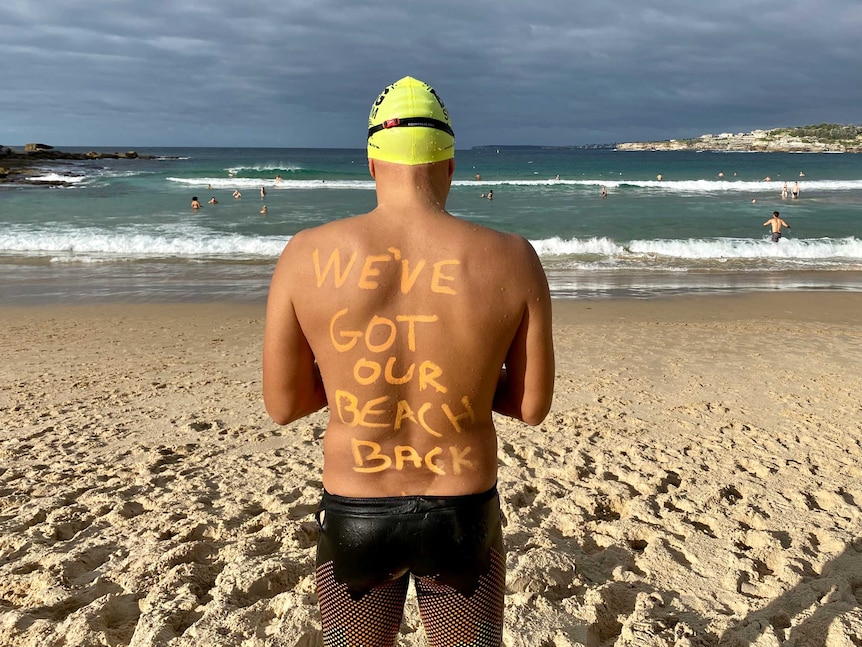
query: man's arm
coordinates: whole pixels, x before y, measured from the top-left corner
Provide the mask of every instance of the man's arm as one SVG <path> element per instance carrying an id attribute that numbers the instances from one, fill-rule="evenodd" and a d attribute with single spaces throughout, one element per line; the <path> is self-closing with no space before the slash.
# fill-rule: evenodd
<path id="1" fill-rule="evenodd" d="M 553 395 L 555 370 L 553 343 L 551 301 L 546 277 L 536 254 L 528 242 L 523 243 L 529 247 L 528 253 L 527 272 L 529 276 L 528 298 L 521 322 L 506 356 L 505 365 L 501 372 L 494 398 L 493 408 L 497 412 L 523 421 L 531 425 L 537 425 L 545 418 L 550 408 Z"/>
<path id="2" fill-rule="evenodd" d="M 287 424 L 322 408 L 327 404 L 323 383 L 311 348 L 298 322 L 292 300 L 291 273 L 295 272 L 289 243 L 278 262 L 271 282 L 267 306 L 263 350 L 263 394 L 266 410 L 277 424 Z"/>

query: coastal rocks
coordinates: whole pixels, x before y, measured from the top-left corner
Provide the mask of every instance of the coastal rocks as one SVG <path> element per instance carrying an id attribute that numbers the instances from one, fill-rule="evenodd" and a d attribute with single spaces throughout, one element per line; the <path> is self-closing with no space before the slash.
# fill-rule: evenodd
<path id="1" fill-rule="evenodd" d="M 111 159 L 127 159 L 131 160 L 146 159 L 156 159 L 156 156 L 141 155 L 136 151 L 132 150 L 125 152 L 109 152 L 89 151 L 85 153 L 61 151 L 45 144 L 35 143 L 25 144 L 23 151 L 8 147 L 0 146 L 0 160 L 3 164 L 0 168 L 0 184 L 24 184 L 44 186 L 64 186 L 69 184 L 60 180 L 54 180 L 46 181 L 33 179 L 44 173 L 44 169 L 38 166 L 46 162 L 54 162 Z"/>
<path id="2" fill-rule="evenodd" d="M 92 151 L 90 151 L 84 154 L 87 159 L 136 159 L 140 157 L 136 151 L 129 151 L 125 153 L 103 153 Z"/>
<path id="3" fill-rule="evenodd" d="M 154 156 L 141 156 L 135 150 L 124 152 L 105 152 L 89 151 L 84 153 L 70 152 L 57 150 L 50 146 L 42 144 L 27 144 L 23 152 L 10 148 L 0 147 L 0 159 L 5 160 L 77 160 L 100 159 L 154 159 Z"/>

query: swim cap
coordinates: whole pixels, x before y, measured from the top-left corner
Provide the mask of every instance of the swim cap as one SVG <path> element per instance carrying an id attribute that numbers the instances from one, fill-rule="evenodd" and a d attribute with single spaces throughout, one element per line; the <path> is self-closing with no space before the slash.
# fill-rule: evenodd
<path id="1" fill-rule="evenodd" d="M 384 89 L 370 110 L 367 151 L 369 159 L 408 165 L 426 164 L 454 158 L 454 135 L 448 113 L 442 101 L 431 86 L 408 75 Z"/>

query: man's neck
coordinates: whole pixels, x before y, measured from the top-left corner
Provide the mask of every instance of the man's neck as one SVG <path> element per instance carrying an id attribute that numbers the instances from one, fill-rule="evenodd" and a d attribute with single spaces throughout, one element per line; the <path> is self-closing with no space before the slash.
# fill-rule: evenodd
<path id="1" fill-rule="evenodd" d="M 451 183 L 453 165 L 449 162 L 441 162 L 430 164 L 413 166 L 372 161 L 370 169 L 375 180 L 379 208 L 397 207 L 402 208 L 407 206 L 428 211 L 444 211 Z"/>

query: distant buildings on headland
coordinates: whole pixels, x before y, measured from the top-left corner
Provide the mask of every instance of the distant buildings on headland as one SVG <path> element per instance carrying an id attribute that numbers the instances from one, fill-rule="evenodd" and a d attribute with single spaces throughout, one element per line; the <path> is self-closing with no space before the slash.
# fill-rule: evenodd
<path id="1" fill-rule="evenodd" d="M 736 133 L 706 134 L 694 139 L 675 139 L 660 141 L 616 144 L 615 149 L 622 151 L 724 151 L 749 152 L 801 152 L 858 153 L 862 152 L 862 126 L 826 124 L 793 128 L 779 128 L 768 130 L 756 130 L 746 133 Z"/>
<path id="2" fill-rule="evenodd" d="M 791 152 L 862 153 L 862 126 L 834 124 L 821 124 L 789 128 L 780 128 L 739 133 L 704 134 L 697 138 L 627 143 L 560 146 L 536 146 L 491 145 L 475 146 L 471 150 L 486 152 L 533 150 L 606 149 L 624 151 L 723 151 L 746 152 Z"/>

